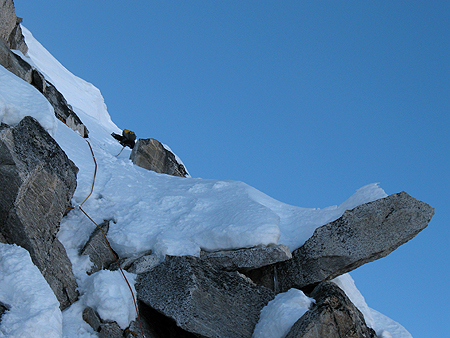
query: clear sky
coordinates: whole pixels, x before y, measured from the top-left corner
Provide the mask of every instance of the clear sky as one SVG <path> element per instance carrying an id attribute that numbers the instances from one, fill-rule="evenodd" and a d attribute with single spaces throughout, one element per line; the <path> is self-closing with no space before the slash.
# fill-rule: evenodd
<path id="1" fill-rule="evenodd" d="M 448 337 L 449 300 L 450 176 L 449 136 L 450 126 L 450 1 L 232 1 L 105 1 L 15 0 L 16 13 L 31 32 L 65 67 L 101 90 L 113 120 L 120 128 L 134 130 L 139 138 L 155 138 L 168 145 L 183 161 L 193 177 L 240 180 L 281 201 L 298 206 L 321 208 L 341 203 L 360 187 L 378 181 L 387 194 L 403 191 L 436 207 L 436 214 L 427 229 L 385 258 L 357 269 L 351 274 L 370 306 L 404 325 L 415 338 Z"/>

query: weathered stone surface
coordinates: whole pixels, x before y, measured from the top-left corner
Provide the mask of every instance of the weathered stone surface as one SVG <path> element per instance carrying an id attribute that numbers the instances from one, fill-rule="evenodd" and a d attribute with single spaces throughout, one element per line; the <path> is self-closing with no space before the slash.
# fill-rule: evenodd
<path id="1" fill-rule="evenodd" d="M 258 268 L 279 262 L 288 260 L 292 258 L 292 255 L 289 249 L 283 245 L 273 245 L 271 246 L 260 246 L 252 248 L 235 250 L 213 252 L 211 253 L 202 252 L 201 255 L 202 260 L 206 261 L 216 267 L 216 268 L 228 271 L 245 271 Z"/>
<path id="2" fill-rule="evenodd" d="M 80 255 L 89 255 L 89 259 L 93 264 L 91 268 L 88 273 L 91 274 L 98 271 L 108 267 L 116 261 L 116 260 L 107 243 L 103 234 L 103 232 L 107 234 L 109 227 L 109 221 L 107 220 L 99 225 L 100 228 L 95 228 L 90 237 L 84 246 L 80 251 Z"/>
<path id="3" fill-rule="evenodd" d="M 77 299 L 76 284 L 71 265 L 64 248 L 56 237 L 60 221 L 68 205 L 76 187 L 76 174 L 73 168 L 73 164 L 59 146 L 34 118 L 26 117 L 17 125 L 7 129 L 3 123 L 0 129 L 0 189 L 2 193 L 0 197 L 0 232 L 9 244 L 14 243 L 23 247 L 29 251 L 32 261 L 40 270 L 52 289 L 60 303 L 63 310 Z"/>
<path id="4" fill-rule="evenodd" d="M 354 306 L 343 291 L 336 285 L 330 282 L 323 282 L 316 287 L 310 296 L 315 299 L 316 303 L 294 324 L 290 331 L 285 338 L 321 338 L 325 337 L 330 338 L 373 338 L 377 337 L 374 331 L 366 325 L 363 314 Z"/>
<path id="5" fill-rule="evenodd" d="M 142 327 L 144 332 L 145 338 L 195 338 L 199 336 L 189 332 L 177 326 L 174 320 L 165 316 L 142 302 L 138 301 L 138 304 Z M 128 329 L 124 331 L 125 335 L 125 338 L 142 338 L 141 328 L 137 320 L 131 323 Z"/>
<path id="6" fill-rule="evenodd" d="M 9 49 L 9 46 L 5 42 L 0 39 L 0 65 L 1 65 L 11 72 L 31 84 L 32 76 L 32 67 Z"/>
<path id="7" fill-rule="evenodd" d="M 54 109 L 56 117 L 64 122 L 73 130 L 78 132 L 84 138 L 88 137 L 88 131 L 86 127 L 75 113 L 72 108 L 67 102 L 63 95 L 57 90 L 55 86 L 46 80 L 42 74 L 37 70 L 33 68 L 32 74 L 32 78 L 30 83 L 38 89 L 47 99 L 50 103 Z"/>
<path id="8" fill-rule="evenodd" d="M 83 320 L 87 323 L 97 332 L 100 330 L 101 320 L 100 318 L 94 309 L 90 307 L 86 307 L 83 311 L 82 316 Z"/>
<path id="9" fill-rule="evenodd" d="M 22 58 L 11 51 L 6 43 L 0 39 L 0 64 L 8 70 L 25 81 L 31 84 L 43 94 L 54 108 L 55 116 L 60 120 L 67 124 L 71 129 L 78 132 L 83 137 L 88 137 L 88 130 L 67 102 L 62 94 L 56 89 L 54 85 L 47 81 L 39 71 L 33 68 L 25 61 Z"/>
<path id="10" fill-rule="evenodd" d="M 25 43 L 20 26 L 22 19 L 16 16 L 14 4 L 12 0 L 2 0 L 0 3 L 0 39 L 4 41 L 7 45 L 9 49 L 15 49 L 20 50 L 24 55 L 28 49 Z"/>
<path id="11" fill-rule="evenodd" d="M 135 164 L 146 169 L 161 173 L 183 177 L 189 176 L 182 163 L 177 162 L 175 155 L 170 151 L 164 148 L 164 146 L 157 140 L 151 138 L 149 139 L 138 139 L 138 140 L 131 153 L 130 158 L 134 164 Z"/>
<path id="12" fill-rule="evenodd" d="M 141 274 L 146 272 L 150 270 L 160 264 L 160 260 L 158 256 L 154 254 L 150 254 L 152 255 L 146 255 L 139 258 L 135 260 L 127 270 L 129 272 L 137 274 Z"/>
<path id="13" fill-rule="evenodd" d="M 237 272 L 228 272 L 216 269 L 211 265 L 198 258 L 187 256 L 182 257 L 168 257 L 165 261 L 146 273 L 140 275 L 136 287 L 138 299 L 166 316 L 174 319 L 179 327 L 200 337 L 217 337 L 226 338 L 251 337 L 254 327 L 259 319 L 260 310 L 275 296 L 268 288 L 258 287 Z"/>
<path id="14" fill-rule="evenodd" d="M 293 287 L 299 288 L 307 291 L 322 281 L 332 279 L 340 275 L 355 269 L 364 264 L 386 256 L 400 246 L 414 237 L 427 226 L 434 213 L 434 209 L 427 204 L 411 197 L 404 191 L 357 207 L 344 213 L 339 219 L 316 229 L 312 237 L 306 241 L 304 245 L 293 252 L 293 259 L 276 265 L 276 272 L 278 280 L 279 291 L 283 292 Z"/>
<path id="15" fill-rule="evenodd" d="M 105 323 L 100 323 L 100 328 L 98 336 L 100 338 L 123 338 L 123 332 L 117 323 L 113 322 L 109 322 Z"/>

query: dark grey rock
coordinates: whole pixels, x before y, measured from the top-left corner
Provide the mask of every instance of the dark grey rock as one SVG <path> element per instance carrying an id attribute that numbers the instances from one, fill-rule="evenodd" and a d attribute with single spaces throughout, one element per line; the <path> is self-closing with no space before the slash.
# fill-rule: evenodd
<path id="1" fill-rule="evenodd" d="M 71 265 L 64 248 L 56 236 L 60 222 L 76 187 L 76 174 L 73 168 L 73 164 L 59 146 L 34 118 L 26 117 L 17 125 L 7 129 L 4 124 L 0 130 L 0 189 L 2 193 L 0 197 L 0 232 L 7 243 L 20 245 L 29 251 L 32 261 L 40 270 L 52 289 L 60 303 L 61 309 L 66 308 L 77 299 L 76 284 Z"/>
<path id="2" fill-rule="evenodd" d="M 357 207 L 344 213 L 342 217 L 334 221 L 316 229 L 312 237 L 306 241 L 304 245 L 293 252 L 293 259 L 277 264 L 276 271 L 279 291 L 284 292 L 293 287 L 308 291 L 320 282 L 332 279 L 340 275 L 355 269 L 364 264 L 386 256 L 400 246 L 414 237 L 427 226 L 434 213 L 434 209 L 427 204 L 411 197 L 404 191 Z"/>
<path id="3" fill-rule="evenodd" d="M 124 334 L 122 330 L 116 322 L 105 322 L 107 323 L 102 323 L 100 324 L 100 328 L 98 336 L 100 338 L 123 338 L 123 334 Z"/>
<path id="4" fill-rule="evenodd" d="M 271 246 L 261 246 L 245 249 L 234 250 L 213 252 L 211 253 L 202 252 L 201 255 L 202 260 L 206 261 L 216 267 L 216 268 L 228 271 L 246 271 L 273 264 L 278 262 L 285 261 L 292 258 L 292 255 L 289 249 L 283 245 L 273 245 Z"/>
<path id="5" fill-rule="evenodd" d="M 101 320 L 99 316 L 96 311 L 92 308 L 90 307 L 86 307 L 83 311 L 82 316 L 83 320 L 87 323 L 97 332 L 100 330 Z"/>
<path id="6" fill-rule="evenodd" d="M 151 138 L 149 139 L 139 139 L 131 152 L 130 157 L 133 163 L 146 169 L 161 173 L 183 177 L 189 176 L 182 163 L 177 162 L 175 155 L 170 151 L 164 148 L 164 146 L 157 140 Z"/>
<path id="7" fill-rule="evenodd" d="M 9 46 L 5 42 L 0 39 L 0 65 L 1 65 L 14 74 L 29 83 L 31 83 L 32 79 L 32 67 L 9 49 Z"/>
<path id="8" fill-rule="evenodd" d="M 18 77 L 31 84 L 45 96 L 54 109 L 55 116 L 73 130 L 78 132 L 83 137 L 88 137 L 88 130 L 67 102 L 62 94 L 56 89 L 54 85 L 47 81 L 42 74 L 38 70 L 33 68 L 24 60 L 22 58 L 11 51 L 6 43 L 0 39 L 0 64 Z"/>
<path id="9" fill-rule="evenodd" d="M 22 19 L 16 16 L 14 4 L 12 0 L 2 0 L 0 3 L 0 40 L 3 40 L 7 45 L 9 49 L 15 49 L 20 50 L 24 55 L 28 49 L 25 43 L 20 26 Z"/>
<path id="10" fill-rule="evenodd" d="M 376 334 L 373 329 L 367 327 L 362 313 L 351 302 L 343 291 L 336 285 L 330 282 L 323 282 L 316 287 L 309 297 L 315 298 L 315 303 L 293 326 L 285 338 L 321 338 L 325 337 L 330 338 L 377 338 Z"/>
<path id="11" fill-rule="evenodd" d="M 32 74 L 32 78 L 30 83 L 38 89 L 47 99 L 54 109 L 55 115 L 58 119 L 62 121 L 73 130 L 78 132 L 82 137 L 87 138 L 88 136 L 88 130 L 73 110 L 71 106 L 67 102 L 63 95 L 59 92 L 53 84 L 46 80 L 44 76 L 37 70 L 33 68 Z"/>
<path id="12" fill-rule="evenodd" d="M 98 226 L 101 228 L 95 228 L 90 237 L 84 246 L 80 251 L 80 255 L 89 255 L 89 259 L 93 264 L 91 268 L 87 274 L 91 274 L 98 271 L 108 267 L 117 260 L 116 259 L 110 249 L 106 241 L 104 234 L 106 235 L 109 229 L 109 220 L 106 220 Z"/>
<path id="13" fill-rule="evenodd" d="M 200 337 L 216 337 L 226 338 L 251 337 L 255 326 L 259 319 L 260 310 L 274 297 L 273 292 L 266 288 L 256 286 L 244 276 L 236 272 L 228 272 L 217 269 L 198 258 L 187 256 L 181 257 L 169 257 L 163 262 L 148 272 L 140 275 L 136 284 L 137 298 L 149 306 L 168 317 L 172 318 L 179 327 Z"/>
<path id="14" fill-rule="evenodd" d="M 142 327 L 144 332 L 145 338 L 195 338 L 199 336 L 189 332 L 177 326 L 175 321 L 171 318 L 167 317 L 138 300 L 138 304 Z M 138 321 L 136 320 L 130 324 L 129 328 L 124 331 L 125 335 L 125 338 L 142 338 L 141 328 Z"/>
<path id="15" fill-rule="evenodd" d="M 0 302 L 0 321 L 1 323 L 1 318 L 6 311 L 10 310 L 10 305 L 6 304 L 2 302 Z"/>

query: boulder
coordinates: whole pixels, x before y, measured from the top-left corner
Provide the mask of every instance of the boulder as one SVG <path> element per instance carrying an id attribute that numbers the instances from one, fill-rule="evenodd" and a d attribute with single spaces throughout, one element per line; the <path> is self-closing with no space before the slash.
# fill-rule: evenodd
<path id="1" fill-rule="evenodd" d="M 183 164 L 179 163 L 173 153 L 167 149 L 157 140 L 151 138 L 149 139 L 138 139 L 138 140 L 131 153 L 130 158 L 134 164 L 149 170 L 170 175 L 184 177 L 189 176 Z"/>
<path id="2" fill-rule="evenodd" d="M 56 237 L 60 222 L 73 194 L 76 187 L 76 168 L 59 146 L 34 118 L 27 116 L 15 127 L 8 127 L 3 123 L 0 128 L 0 189 L 2 193 L 0 197 L 0 232 L 7 243 L 21 246 L 29 251 L 32 261 L 40 270 L 52 289 L 60 303 L 61 309 L 66 308 L 77 299 L 76 284 L 70 261 L 63 246 Z"/>
<path id="3" fill-rule="evenodd" d="M 364 264 L 386 256 L 398 247 L 413 238 L 426 227 L 434 214 L 434 209 L 429 205 L 410 196 L 404 191 L 357 207 L 347 211 L 338 219 L 316 229 L 312 237 L 307 240 L 303 246 L 293 252 L 293 259 L 276 265 L 276 272 L 279 291 L 284 292 L 293 287 L 301 289 L 307 292 L 320 282 L 332 279 L 340 275 L 353 270 Z"/>
<path id="4" fill-rule="evenodd" d="M 91 274 L 98 271 L 108 267 L 117 260 L 116 259 L 110 249 L 103 234 L 107 234 L 109 227 L 109 221 L 107 220 L 102 223 L 96 228 L 95 228 L 90 237 L 84 246 L 80 251 L 80 255 L 89 255 L 89 258 L 92 263 L 92 266 L 88 273 Z"/>
<path id="5" fill-rule="evenodd" d="M 201 251 L 201 259 L 207 262 L 219 269 L 229 271 L 247 271 L 290 259 L 293 257 L 289 249 L 284 245 L 273 245 L 271 246 L 260 246 L 252 248 L 235 250 L 213 252 L 209 253 Z"/>
<path id="6" fill-rule="evenodd" d="M 0 3 L 0 39 L 4 41 L 7 45 L 9 49 L 15 49 L 19 50 L 25 55 L 28 49 L 28 48 L 24 40 L 21 29 L 20 24 L 22 21 L 22 19 L 16 16 L 15 11 L 13 0 L 2 0 Z"/>
<path id="7" fill-rule="evenodd" d="M 314 289 L 310 296 L 315 299 L 315 303 L 293 326 L 285 338 L 321 338 L 325 337 L 330 338 L 373 338 L 377 337 L 375 331 L 366 325 L 363 315 L 349 299 L 343 291 L 338 286 L 331 282 L 323 282 Z"/>
<path id="8" fill-rule="evenodd" d="M 402 192 L 368 203 L 359 206 L 352 210 L 348 210 L 340 218 L 321 227 L 317 228 L 312 237 L 306 241 L 304 245 L 292 252 L 293 259 L 243 272 L 257 284 L 269 288 L 277 293 L 286 291 L 293 287 L 309 292 L 319 283 L 326 280 L 330 280 L 340 275 L 355 269 L 364 264 L 386 256 L 398 247 L 414 237 L 419 232 L 426 227 L 434 213 L 434 209 L 427 204 L 413 198 L 406 193 Z"/>
<path id="9" fill-rule="evenodd" d="M 137 298 L 152 308 L 174 320 L 179 327 L 200 337 L 233 338 L 244 337 L 251 337 L 255 326 L 259 319 L 260 310 L 274 297 L 274 293 L 269 289 L 257 286 L 244 276 L 236 272 L 228 272 L 217 269 L 198 258 L 190 256 L 182 256 L 180 257 L 169 257 L 163 262 L 148 272 L 140 275 L 136 284 Z"/>

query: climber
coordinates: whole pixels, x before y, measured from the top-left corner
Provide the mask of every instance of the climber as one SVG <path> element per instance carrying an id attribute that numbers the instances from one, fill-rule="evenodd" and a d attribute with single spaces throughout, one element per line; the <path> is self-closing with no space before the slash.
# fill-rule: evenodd
<path id="1" fill-rule="evenodd" d="M 119 141 L 120 144 L 124 147 L 128 146 L 129 148 L 133 149 L 133 148 L 135 144 L 136 136 L 134 132 L 126 129 L 122 131 L 122 135 L 121 135 L 114 133 L 111 134 L 115 139 Z"/>

